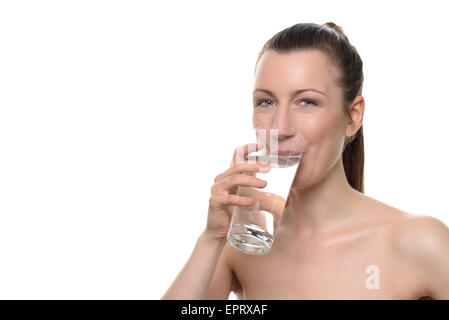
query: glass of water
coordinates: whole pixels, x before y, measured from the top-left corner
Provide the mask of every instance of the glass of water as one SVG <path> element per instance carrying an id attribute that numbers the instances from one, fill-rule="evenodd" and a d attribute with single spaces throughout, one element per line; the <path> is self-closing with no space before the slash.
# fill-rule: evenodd
<path id="1" fill-rule="evenodd" d="M 249 145 L 249 149 L 246 156 L 242 153 L 236 155 L 236 163 L 266 163 L 270 165 L 270 169 L 267 173 L 259 172 L 245 172 L 244 174 L 253 175 L 268 182 L 263 189 L 244 186 L 238 186 L 236 194 L 252 198 L 255 203 L 250 207 L 234 206 L 232 212 L 231 225 L 227 235 L 227 240 L 233 248 L 249 254 L 264 254 L 269 252 L 273 243 L 275 230 L 282 214 L 286 207 L 286 202 L 304 150 L 304 141 L 297 130 L 290 131 L 273 128 L 254 128 L 256 142 Z"/>

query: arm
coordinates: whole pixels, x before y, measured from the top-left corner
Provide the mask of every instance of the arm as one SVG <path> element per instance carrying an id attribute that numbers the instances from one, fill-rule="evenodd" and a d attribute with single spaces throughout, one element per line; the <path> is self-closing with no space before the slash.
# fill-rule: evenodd
<path id="1" fill-rule="evenodd" d="M 203 232 L 198 239 L 194 249 L 189 259 L 172 284 L 160 300 L 167 299 L 173 300 L 178 299 L 205 299 L 212 277 L 216 268 L 219 257 L 226 242 L 226 239 L 219 241 L 213 239 Z"/>
<path id="2" fill-rule="evenodd" d="M 409 266 L 413 267 L 423 280 L 426 287 L 425 290 L 427 295 L 435 299 L 449 299 L 449 228 L 442 222 L 436 218 L 429 216 L 420 215 L 412 218 L 401 226 L 395 236 L 395 245 L 401 255 L 410 262 Z"/>
<path id="3" fill-rule="evenodd" d="M 234 249 L 233 249 L 227 241 L 220 257 L 214 274 L 212 279 L 207 293 L 205 299 L 221 300 L 225 300 L 229 299 L 229 295 L 231 291 L 234 291 L 238 298 L 240 293 L 241 287 L 239 282 L 235 276 L 231 267 L 230 266 L 230 259 Z"/>

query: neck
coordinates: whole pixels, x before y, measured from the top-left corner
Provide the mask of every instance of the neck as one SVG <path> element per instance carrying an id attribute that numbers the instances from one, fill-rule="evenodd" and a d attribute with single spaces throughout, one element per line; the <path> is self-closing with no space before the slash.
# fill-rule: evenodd
<path id="1" fill-rule="evenodd" d="M 356 211 L 354 201 L 359 192 L 353 189 L 348 183 L 345 174 L 342 160 L 341 158 L 331 171 L 316 184 L 303 188 L 296 187 L 293 183 L 288 202 L 289 204 L 282 217 L 281 222 L 282 227 L 291 231 L 298 236 L 303 236 L 307 237 L 317 235 L 332 229 L 342 223 L 350 221 Z"/>

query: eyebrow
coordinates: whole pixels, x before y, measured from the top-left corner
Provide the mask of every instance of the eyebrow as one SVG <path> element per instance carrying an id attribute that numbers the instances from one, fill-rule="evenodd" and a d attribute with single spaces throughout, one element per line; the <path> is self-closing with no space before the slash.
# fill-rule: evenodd
<path id="1" fill-rule="evenodd" d="M 323 92 L 313 88 L 305 88 L 307 89 L 302 89 L 293 91 L 291 95 L 291 98 L 303 92 L 308 91 L 314 91 L 319 93 L 327 97 L 327 95 Z M 257 91 L 261 91 L 264 92 L 273 97 L 276 97 L 274 93 L 269 90 L 260 88 L 256 88 L 253 92 L 253 94 L 257 92 Z"/>

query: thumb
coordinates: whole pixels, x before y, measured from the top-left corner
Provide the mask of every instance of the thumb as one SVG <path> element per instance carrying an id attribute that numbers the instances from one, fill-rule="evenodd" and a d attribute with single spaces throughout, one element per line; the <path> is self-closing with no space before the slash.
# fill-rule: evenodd
<path id="1" fill-rule="evenodd" d="M 274 221 L 278 220 L 281 216 L 285 208 L 286 200 L 282 197 L 276 194 L 253 189 L 248 196 L 256 200 L 259 200 L 259 210 L 270 212 L 273 216 Z"/>

